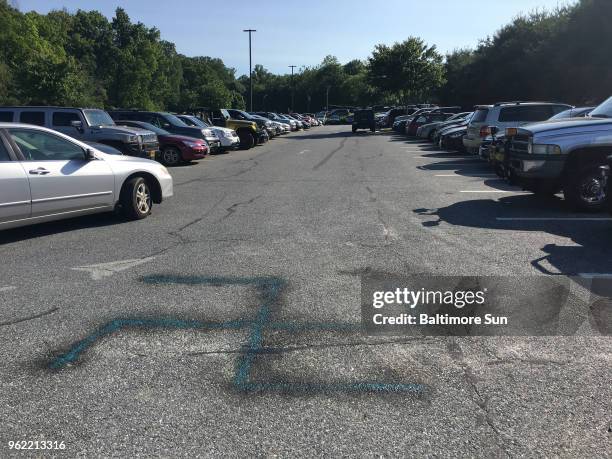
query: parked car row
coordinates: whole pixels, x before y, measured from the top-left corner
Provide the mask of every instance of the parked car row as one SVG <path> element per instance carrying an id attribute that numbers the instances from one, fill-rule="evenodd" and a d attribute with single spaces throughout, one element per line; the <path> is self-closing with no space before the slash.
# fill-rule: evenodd
<path id="1" fill-rule="evenodd" d="M 69 107 L 32 106 L 28 107 L 0 107 L 0 122 L 23 123 L 46 127 L 65 134 L 107 152 L 158 160 L 166 166 L 175 166 L 185 162 L 200 160 L 210 154 L 225 152 L 240 148 L 247 149 L 266 142 L 277 135 L 322 124 L 313 116 L 305 114 L 248 113 L 242 110 L 226 109 L 199 109 L 196 113 L 186 114 L 137 110 L 109 110 Z"/>
<path id="2" fill-rule="evenodd" d="M 488 163 L 495 172 L 510 183 L 521 186 L 525 190 L 541 195 L 552 195 L 562 192 L 566 201 L 576 211 L 596 212 L 612 208 L 610 193 L 612 180 L 608 180 L 612 158 L 612 97 L 596 107 L 578 107 L 556 102 L 501 102 L 490 105 L 475 106 L 473 112 L 449 114 L 446 109 L 436 108 L 395 122 L 393 128 L 398 132 L 402 131 L 401 123 L 404 123 L 403 132 L 410 136 L 432 141 L 442 149 L 476 155 Z"/>
<path id="3" fill-rule="evenodd" d="M 127 218 L 142 219 L 149 215 L 154 204 L 173 195 L 173 180 L 166 167 L 201 159 L 211 153 L 239 148 L 250 148 L 278 135 L 322 124 L 309 114 L 249 113 L 234 109 L 199 110 L 197 115 L 135 110 L 112 110 L 66 107 L 33 106 L 29 107 L 0 107 L 0 230 L 94 213 L 121 211 Z"/>

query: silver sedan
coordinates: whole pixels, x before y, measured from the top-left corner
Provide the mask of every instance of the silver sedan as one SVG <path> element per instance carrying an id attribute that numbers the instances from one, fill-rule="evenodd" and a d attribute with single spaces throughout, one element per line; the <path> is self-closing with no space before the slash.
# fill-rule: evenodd
<path id="1" fill-rule="evenodd" d="M 173 195 L 173 180 L 165 167 L 154 161 L 128 156 L 107 154 L 87 144 L 50 129 L 26 124 L 0 123 L 0 230 L 32 224 L 119 209 L 128 217 L 134 219 L 145 219 L 151 212 L 153 204 Z"/>

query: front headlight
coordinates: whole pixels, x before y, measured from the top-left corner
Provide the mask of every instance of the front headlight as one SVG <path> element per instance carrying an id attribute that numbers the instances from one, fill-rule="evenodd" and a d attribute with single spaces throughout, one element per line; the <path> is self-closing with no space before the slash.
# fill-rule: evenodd
<path id="1" fill-rule="evenodd" d="M 128 135 L 127 138 L 127 142 L 130 143 L 138 143 L 139 137 L 138 135 Z"/>
<path id="2" fill-rule="evenodd" d="M 561 148 L 557 145 L 533 144 L 529 141 L 528 148 L 528 154 L 537 154 L 550 155 L 561 154 Z"/>
<path id="3" fill-rule="evenodd" d="M 210 137 L 214 136 L 214 134 L 212 130 L 210 129 L 202 129 L 201 131 L 204 136 L 208 136 Z"/>
<path id="4" fill-rule="evenodd" d="M 202 144 L 197 142 L 184 141 L 183 144 L 191 148 L 201 148 L 202 146 Z"/>

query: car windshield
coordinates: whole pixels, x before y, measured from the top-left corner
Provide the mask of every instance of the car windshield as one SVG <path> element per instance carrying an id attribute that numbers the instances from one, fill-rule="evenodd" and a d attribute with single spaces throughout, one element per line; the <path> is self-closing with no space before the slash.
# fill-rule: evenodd
<path id="1" fill-rule="evenodd" d="M 95 109 L 87 109 L 82 111 L 83 112 L 87 121 L 90 126 L 114 126 L 115 124 L 113 120 L 107 112 L 103 110 Z"/>
<path id="2" fill-rule="evenodd" d="M 210 127 L 208 124 L 199 118 L 195 116 L 192 116 L 184 115 L 179 117 L 180 120 L 189 125 L 197 126 L 205 128 Z"/>
<path id="3" fill-rule="evenodd" d="M 590 114 L 591 117 L 600 118 L 612 118 L 612 97 L 611 97 L 594 109 Z"/>
<path id="4" fill-rule="evenodd" d="M 164 118 L 173 125 L 175 126 L 182 127 L 189 127 L 186 123 L 176 116 L 170 113 L 163 113 Z"/>

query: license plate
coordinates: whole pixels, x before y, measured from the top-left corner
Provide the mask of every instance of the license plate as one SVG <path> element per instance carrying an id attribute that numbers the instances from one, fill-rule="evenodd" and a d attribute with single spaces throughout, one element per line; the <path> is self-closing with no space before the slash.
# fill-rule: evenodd
<path id="1" fill-rule="evenodd" d="M 156 151 L 154 150 L 152 150 L 148 152 L 148 154 L 149 158 L 154 159 L 156 158 Z"/>

